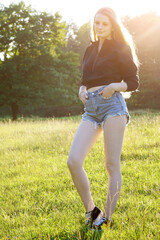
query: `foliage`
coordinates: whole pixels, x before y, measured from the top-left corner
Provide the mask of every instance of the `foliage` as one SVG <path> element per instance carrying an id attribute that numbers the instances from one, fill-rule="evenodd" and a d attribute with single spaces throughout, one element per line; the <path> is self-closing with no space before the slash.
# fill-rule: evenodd
<path id="1" fill-rule="evenodd" d="M 80 57 L 80 61 L 82 64 L 83 56 L 85 52 L 86 47 L 89 46 L 90 42 L 91 44 L 91 26 L 90 22 L 87 23 L 81 26 L 77 34 L 77 38 L 80 43 L 79 50 Z"/>
<path id="2" fill-rule="evenodd" d="M 79 51 L 79 47 L 80 43 L 77 38 L 78 30 L 79 32 L 78 28 L 74 22 L 71 22 L 67 24 L 66 31 L 67 31 L 65 41 L 66 39 L 66 41 L 63 47 L 62 46 L 63 51 L 72 51 L 78 53 Z"/>
<path id="3" fill-rule="evenodd" d="M 65 33 L 66 24 L 61 21 L 61 16 L 57 13 L 53 16 L 43 12 L 39 13 L 27 6 L 22 2 L 17 5 L 12 4 L 7 8 L 1 9 L 0 14 L 0 28 L 1 32 L 0 45 L 0 50 L 4 53 L 4 57 L 0 65 L 0 105 L 5 104 L 10 105 L 14 104 L 20 106 L 24 106 L 32 103 L 35 107 L 47 105 L 64 105 L 70 103 L 77 102 L 76 85 L 79 78 L 79 72 L 78 68 L 79 64 L 78 59 L 78 55 L 72 52 L 63 53 L 58 50 L 65 42 L 66 31 Z M 71 84 L 73 89 L 69 91 Z"/>
<path id="4" fill-rule="evenodd" d="M 67 30 L 66 43 L 64 47 L 62 48 L 66 51 L 71 51 L 71 50 L 79 54 L 80 58 L 80 64 L 82 64 L 83 56 L 85 51 L 87 47 L 91 42 L 91 26 L 90 22 L 83 24 L 78 30 L 78 27 L 73 22 L 69 24 L 68 25 Z"/>

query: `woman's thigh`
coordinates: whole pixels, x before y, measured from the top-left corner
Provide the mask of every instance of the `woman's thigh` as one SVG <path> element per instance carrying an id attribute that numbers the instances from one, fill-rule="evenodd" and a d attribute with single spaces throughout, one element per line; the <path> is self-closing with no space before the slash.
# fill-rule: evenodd
<path id="1" fill-rule="evenodd" d="M 105 153 L 106 165 L 107 169 L 109 167 L 115 166 L 119 167 L 120 165 L 120 159 L 123 141 L 124 134 L 127 121 L 127 119 L 126 115 L 122 115 L 122 116 L 111 117 L 106 120 L 104 124 L 104 145 Z"/>
<path id="2" fill-rule="evenodd" d="M 77 130 L 74 138 L 72 144 L 69 154 L 68 164 L 69 163 L 78 165 L 81 167 L 83 164 L 86 156 L 98 138 L 100 134 L 102 131 L 99 125 L 95 130 L 94 125 L 91 121 L 86 121 L 82 120 Z"/>

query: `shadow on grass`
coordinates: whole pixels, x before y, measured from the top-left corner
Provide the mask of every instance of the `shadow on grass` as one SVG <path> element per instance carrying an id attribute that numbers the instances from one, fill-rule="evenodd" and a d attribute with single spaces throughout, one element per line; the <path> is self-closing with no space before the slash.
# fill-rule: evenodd
<path id="1" fill-rule="evenodd" d="M 73 234 L 71 234 L 68 232 L 64 232 L 64 231 L 60 233 L 52 238 L 50 239 L 53 240 L 99 240 L 101 239 L 102 233 L 101 231 L 93 230 L 88 229 L 86 226 L 82 226 L 81 229 L 76 230 Z"/>

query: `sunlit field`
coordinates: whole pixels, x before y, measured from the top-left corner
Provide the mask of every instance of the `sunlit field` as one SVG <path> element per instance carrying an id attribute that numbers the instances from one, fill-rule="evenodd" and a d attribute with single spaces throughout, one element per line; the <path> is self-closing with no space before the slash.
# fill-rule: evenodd
<path id="1" fill-rule="evenodd" d="M 89 231 L 85 230 L 84 223 L 84 216 L 85 210 L 74 186 L 67 165 L 67 159 L 71 144 L 77 128 L 81 120 L 81 116 L 57 119 L 20 119 L 16 122 L 12 122 L 7 119 L 1 119 L 0 126 L 0 221 L 0 240 L 24 239 L 29 240 L 35 239 L 40 240 L 50 239 L 54 240 L 65 239 L 83 240 L 88 239 L 116 240 L 145 239 L 160 239 L 160 203 L 159 192 L 160 166 L 159 162 L 160 156 L 160 113 L 148 111 L 136 111 L 131 113 L 131 122 L 126 129 L 121 160 L 122 179 L 123 183 L 119 200 L 113 216 L 114 226 L 112 230 L 109 229 L 102 232 Z M 91 185 L 91 190 L 95 204 L 103 210 L 105 203 L 107 191 L 107 175 L 104 164 L 103 139 L 103 133 L 86 158 L 84 167 L 88 175 Z"/>

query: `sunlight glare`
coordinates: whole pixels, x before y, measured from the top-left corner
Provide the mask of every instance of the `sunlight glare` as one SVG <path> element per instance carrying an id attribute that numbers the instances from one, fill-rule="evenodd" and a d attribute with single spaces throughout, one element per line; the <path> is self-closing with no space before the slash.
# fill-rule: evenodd
<path id="1" fill-rule="evenodd" d="M 54 0 L 50 1 L 50 0 L 41 1 L 37 0 L 23 0 L 27 6 L 30 5 L 35 9 L 36 9 L 40 11 L 45 11 L 49 13 L 54 14 L 58 11 L 62 17 L 63 20 L 68 22 L 72 21 L 72 22 L 76 23 L 77 26 L 80 26 L 90 21 L 99 8 L 104 7 L 110 7 L 114 9 L 120 17 L 128 16 L 132 18 L 143 14 L 147 12 L 153 11 L 160 15 L 159 0 L 136 0 L 132 1 L 126 0 L 98 0 L 100 1 L 94 0 L 83 0 L 79 1 L 71 0 L 65 1 L 67 0 L 57 0 L 59 1 Z M 6 6 L 12 3 L 14 3 L 18 4 L 21 0 L 1 0 L 1 4 L 3 4 Z"/>

